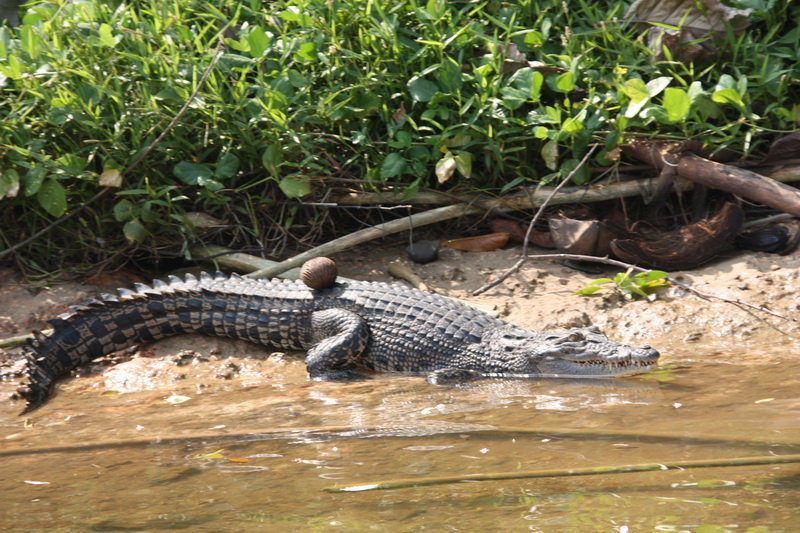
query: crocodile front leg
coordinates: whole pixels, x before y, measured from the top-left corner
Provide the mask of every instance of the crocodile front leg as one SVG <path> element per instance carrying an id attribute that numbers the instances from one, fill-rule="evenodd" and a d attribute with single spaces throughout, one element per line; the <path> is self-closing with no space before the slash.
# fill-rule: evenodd
<path id="1" fill-rule="evenodd" d="M 313 312 L 311 321 L 312 331 L 312 345 L 305 360 L 308 371 L 312 379 L 325 380 L 333 380 L 352 379 L 358 375 L 353 367 L 364 366 L 362 358 L 367 348 L 369 340 L 369 328 L 365 320 L 361 316 L 343 309 L 335 308 Z"/>

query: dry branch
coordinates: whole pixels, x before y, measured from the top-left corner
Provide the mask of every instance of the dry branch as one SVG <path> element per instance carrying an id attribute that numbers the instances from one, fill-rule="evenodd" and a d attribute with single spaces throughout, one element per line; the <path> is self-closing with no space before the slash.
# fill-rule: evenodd
<path id="1" fill-rule="evenodd" d="M 658 178 L 594 185 L 587 187 L 572 187 L 564 189 L 549 202 L 550 205 L 599 202 L 611 199 L 643 195 L 650 198 L 657 186 Z M 336 197 L 332 200 L 340 206 L 391 205 L 406 204 L 420 207 L 450 205 L 459 201 L 458 197 L 434 193 L 420 193 L 411 200 L 403 199 L 403 192 L 379 192 L 375 193 L 350 193 Z M 489 198 L 477 195 L 464 195 L 460 200 L 488 210 L 501 211 L 522 210 L 540 207 L 555 187 L 526 188 L 523 192 L 503 198 Z M 765 169 L 762 175 L 772 180 L 783 183 L 800 181 L 800 165 L 786 166 L 776 165 Z M 682 190 L 691 190 L 693 185 L 690 180 L 682 180 Z"/>

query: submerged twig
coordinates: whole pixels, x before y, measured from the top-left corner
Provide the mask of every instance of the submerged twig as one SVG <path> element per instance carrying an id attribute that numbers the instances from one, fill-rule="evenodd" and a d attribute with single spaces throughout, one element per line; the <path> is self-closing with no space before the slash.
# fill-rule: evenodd
<path id="1" fill-rule="evenodd" d="M 728 467 L 775 464 L 796 463 L 800 462 L 800 454 L 778 456 L 774 455 L 721 459 L 679 461 L 668 463 L 649 463 L 614 466 L 605 466 L 581 469 L 558 469 L 531 471 L 472 474 L 439 477 L 398 479 L 346 487 L 329 487 L 324 490 L 335 493 L 398 489 L 411 487 L 514 479 L 528 479 L 537 478 L 616 474 L 655 471 L 678 470 L 697 468 Z"/>

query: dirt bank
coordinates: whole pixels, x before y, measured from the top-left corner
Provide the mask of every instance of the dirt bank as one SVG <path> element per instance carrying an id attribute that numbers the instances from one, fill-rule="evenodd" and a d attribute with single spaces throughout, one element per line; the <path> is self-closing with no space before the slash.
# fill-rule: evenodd
<path id="1" fill-rule="evenodd" d="M 594 297 L 572 296 L 573 292 L 597 278 L 612 275 L 618 270 L 604 267 L 602 273 L 588 274 L 551 262 L 529 263 L 501 285 L 475 298 L 470 293 L 511 266 L 519 256 L 519 247 L 488 253 L 472 253 L 443 249 L 439 262 L 409 266 L 435 292 L 493 307 L 504 320 L 526 328 L 551 329 L 596 325 L 614 339 L 633 344 L 650 344 L 662 351 L 664 364 L 685 362 L 697 351 L 735 353 L 756 359 L 798 355 L 800 350 L 789 335 L 800 336 L 798 324 L 714 300 L 704 300 L 677 287 L 661 289 L 657 302 L 625 301 L 609 289 Z M 185 336 L 157 342 L 140 350 L 101 360 L 80 373 L 88 378 L 84 385 L 114 390 L 169 389 L 171 383 L 191 376 L 207 384 L 231 380 L 259 382 L 262 375 L 278 373 L 283 364 L 302 365 L 300 358 L 276 356 L 248 343 L 197 336 Z M 800 254 L 781 256 L 769 254 L 734 251 L 694 272 L 674 273 L 686 283 L 702 291 L 767 307 L 790 318 L 799 315 L 800 303 L 798 272 Z M 142 279 L 130 274 L 106 276 L 89 285 L 69 283 L 42 289 L 27 288 L 15 272 L 0 272 L 0 337 L 4 338 L 47 327 L 46 320 L 68 310 L 69 305 Z M 335 255 L 342 276 L 360 279 L 394 281 L 386 272 L 389 263 L 406 260 L 402 248 L 373 246 Z M 12 393 L 21 371 L 20 349 L 0 351 L 0 361 L 5 382 L 0 385 L 5 396 Z M 105 371 L 112 364 L 115 372 Z"/>

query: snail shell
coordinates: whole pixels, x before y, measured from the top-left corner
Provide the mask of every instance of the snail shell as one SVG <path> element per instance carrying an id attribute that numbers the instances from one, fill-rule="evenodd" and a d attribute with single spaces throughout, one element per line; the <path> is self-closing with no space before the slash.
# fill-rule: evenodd
<path id="1" fill-rule="evenodd" d="M 338 273 L 338 269 L 336 263 L 328 257 L 318 257 L 306 261 L 301 268 L 300 278 L 303 283 L 310 288 L 315 289 L 322 289 L 331 287 L 335 284 Z"/>

